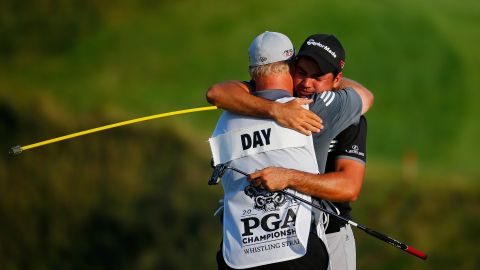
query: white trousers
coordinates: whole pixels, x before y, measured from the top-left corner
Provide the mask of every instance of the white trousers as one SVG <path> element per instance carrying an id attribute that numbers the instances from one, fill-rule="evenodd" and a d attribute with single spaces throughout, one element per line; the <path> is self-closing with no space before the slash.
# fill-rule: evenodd
<path id="1" fill-rule="evenodd" d="M 330 264 L 332 270 L 356 270 L 356 256 L 355 241 L 353 233 L 350 225 L 345 225 L 347 226 L 341 228 L 339 232 L 334 233 L 326 234 L 327 242 L 329 252 Z"/>

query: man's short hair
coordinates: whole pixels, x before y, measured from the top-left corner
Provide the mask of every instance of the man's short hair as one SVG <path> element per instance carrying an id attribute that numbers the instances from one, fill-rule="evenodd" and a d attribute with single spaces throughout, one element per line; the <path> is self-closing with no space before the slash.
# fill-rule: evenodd
<path id="1" fill-rule="evenodd" d="M 281 61 L 279 62 L 275 62 L 270 64 L 257 66 L 255 67 L 250 67 L 249 70 L 250 75 L 252 79 L 253 80 L 257 80 L 262 77 L 266 76 L 277 75 L 288 74 L 290 71 L 290 61 Z"/>

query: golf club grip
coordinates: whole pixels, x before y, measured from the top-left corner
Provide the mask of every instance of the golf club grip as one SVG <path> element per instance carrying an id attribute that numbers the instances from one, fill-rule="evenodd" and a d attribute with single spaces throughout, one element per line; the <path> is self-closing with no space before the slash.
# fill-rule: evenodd
<path id="1" fill-rule="evenodd" d="M 361 226 L 357 227 L 361 229 L 367 233 L 379 239 L 396 247 L 404 251 L 421 259 L 426 260 L 427 256 L 426 254 L 416 249 L 398 241 L 388 236 L 371 229 Z"/>
<path id="2" fill-rule="evenodd" d="M 428 256 L 428 255 L 410 246 L 407 246 L 407 248 L 403 250 L 421 259 L 426 260 Z"/>

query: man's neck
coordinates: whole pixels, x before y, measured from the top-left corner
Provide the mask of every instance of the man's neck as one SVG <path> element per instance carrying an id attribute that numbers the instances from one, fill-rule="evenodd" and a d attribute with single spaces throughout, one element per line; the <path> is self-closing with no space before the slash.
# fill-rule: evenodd
<path id="1" fill-rule="evenodd" d="M 290 75 L 275 75 L 271 76 L 266 76 L 259 78 L 255 81 L 256 87 L 255 86 L 255 91 L 269 90 L 272 89 L 279 89 L 284 90 L 288 92 L 292 95 L 293 95 L 293 81 Z"/>

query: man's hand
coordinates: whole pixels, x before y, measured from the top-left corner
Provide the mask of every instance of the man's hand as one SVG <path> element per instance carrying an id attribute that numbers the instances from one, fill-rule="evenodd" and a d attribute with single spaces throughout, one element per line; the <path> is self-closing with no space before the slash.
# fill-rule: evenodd
<path id="1" fill-rule="evenodd" d="M 323 127 L 322 120 L 319 116 L 312 112 L 302 107 L 302 105 L 310 104 L 313 100 L 309 99 L 299 98 L 286 103 L 279 103 L 275 104 L 272 112 L 272 116 L 275 121 L 280 125 L 287 128 L 293 129 L 305 135 L 311 135 L 312 132 L 319 132 Z"/>
<path id="2" fill-rule="evenodd" d="M 267 167 L 263 169 L 255 172 L 249 175 L 248 180 L 252 185 L 257 187 L 260 186 L 272 192 L 279 191 L 287 188 L 289 183 L 290 175 L 291 170 L 283 168 L 275 167 Z"/>

